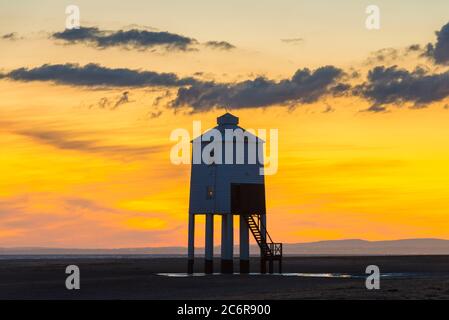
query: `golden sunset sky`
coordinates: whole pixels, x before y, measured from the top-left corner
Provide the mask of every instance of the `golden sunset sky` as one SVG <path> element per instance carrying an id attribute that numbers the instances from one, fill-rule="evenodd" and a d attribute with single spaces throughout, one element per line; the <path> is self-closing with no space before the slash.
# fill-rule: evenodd
<path id="1" fill-rule="evenodd" d="M 449 238 L 449 28 L 442 29 L 449 21 L 449 1 L 264 1 L 153 0 L 149 1 L 0 1 L 0 247 L 26 246 L 96 248 L 186 246 L 190 166 L 170 163 L 170 134 L 176 127 L 191 130 L 194 119 L 202 121 L 204 131 L 214 125 L 227 106 L 245 128 L 279 129 L 279 169 L 276 175 L 266 177 L 269 232 L 275 241 L 296 242 L 341 239 L 385 240 L 411 238 Z M 80 7 L 82 28 L 92 28 L 88 39 L 74 41 L 65 36 L 66 8 L 71 3 Z M 380 6 L 381 30 L 367 30 L 365 8 L 371 4 Z M 341 71 L 331 84 L 320 86 L 319 67 L 330 66 Z M 163 39 L 163 44 L 127 42 L 132 36 L 129 30 Z M 200 93 L 181 105 L 179 88 L 188 89 L 194 86 Z M 303 83 L 293 82 L 293 74 L 305 68 L 311 69 Z M 203 225 L 198 223 L 197 244 L 203 244 Z M 270 84 L 266 91 L 257 86 L 261 76 Z M 378 81 L 368 73 L 377 67 L 382 67 Z M 95 41 L 118 33 L 123 33 L 104 44 Z M 333 94 L 333 85 L 346 84 L 341 93 Z M 91 74 L 84 73 L 88 64 L 96 64 Z M 162 80 L 154 80 L 147 70 L 156 73 Z M 118 85 L 110 82 L 119 74 Z M 434 50 L 425 47 L 430 42 Z"/>

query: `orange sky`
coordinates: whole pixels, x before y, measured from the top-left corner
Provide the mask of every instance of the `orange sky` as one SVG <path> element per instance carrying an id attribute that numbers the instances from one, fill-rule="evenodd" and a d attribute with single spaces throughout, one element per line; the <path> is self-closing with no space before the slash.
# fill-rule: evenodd
<path id="1" fill-rule="evenodd" d="M 188 205 L 189 167 L 170 164 L 170 132 L 178 127 L 192 130 L 192 120 L 202 120 L 204 130 L 214 125 L 216 117 L 224 112 L 223 108 L 191 114 L 187 107 L 174 112 L 169 103 L 178 88 L 149 87 L 93 88 L 56 84 L 44 81 L 24 82 L 1 79 L 0 84 L 0 247 L 31 246 L 99 248 L 185 245 Z M 277 175 L 266 177 L 269 232 L 276 241 L 295 242 L 355 238 L 374 240 L 409 238 L 449 238 L 447 203 L 449 198 L 449 110 L 445 109 L 448 99 L 430 103 L 424 109 L 411 109 L 406 106 L 391 106 L 389 113 L 360 112 L 372 103 L 360 97 L 349 95 L 342 97 L 324 97 L 311 104 L 296 104 L 290 109 L 283 105 L 273 105 L 263 108 L 233 110 L 243 128 L 279 129 L 279 169 Z M 200 39 L 231 41 L 237 48 L 229 52 L 204 48 L 191 52 L 156 52 L 110 48 L 101 50 L 80 44 L 69 46 L 54 43 L 46 33 L 62 30 L 65 12 L 54 12 L 53 4 L 49 1 L 46 6 L 51 9 L 41 28 L 33 30 L 19 29 L 19 22 L 34 14 L 8 4 L 8 23 L 0 23 L 0 35 L 17 31 L 22 38 L 14 41 L 0 39 L 2 73 L 21 67 L 36 67 L 46 63 L 98 63 L 104 66 L 177 73 L 180 77 L 202 72 L 200 78 L 220 82 L 242 81 L 260 75 L 273 79 L 289 78 L 299 68 L 334 64 L 346 71 L 357 70 L 364 76 L 375 64 L 366 60 L 374 50 L 392 46 L 400 51 L 399 58 L 380 62 L 384 65 L 397 64 L 410 70 L 422 64 L 436 72 L 445 72 L 447 67 L 434 65 L 416 54 L 405 55 L 403 38 L 396 25 L 386 18 L 392 29 L 378 31 L 391 36 L 373 40 L 376 48 L 368 41 L 351 45 L 345 49 L 335 48 L 335 55 L 323 54 L 323 43 L 335 26 L 322 24 L 322 32 L 311 22 L 295 32 L 285 27 L 285 37 L 305 37 L 304 43 L 295 47 L 280 42 L 282 33 L 277 26 L 267 37 L 271 44 L 244 33 L 237 35 L 222 24 L 201 33 L 194 20 L 184 29 L 172 21 L 155 27 Z M 143 23 L 141 18 L 133 9 L 121 18 L 115 16 L 108 21 L 96 20 L 87 6 L 87 23 L 112 30 L 135 23 Z M 449 18 L 440 15 L 432 21 L 419 21 L 416 43 L 436 41 L 434 34 Z M 98 103 L 103 97 L 116 102 L 125 91 L 129 91 L 129 102 L 113 110 L 99 108 Z M 354 27 L 353 36 L 356 40 L 364 32 L 363 24 Z M 252 32 L 250 20 L 239 27 Z M 168 90 L 170 94 L 154 105 L 156 99 Z M 196 243 L 204 242 L 200 225 Z M 315 34 L 321 41 L 309 40 Z M 260 8 L 262 17 L 268 8 Z M 343 40 L 350 42 L 351 32 Z M 280 8 L 286 11 L 287 1 Z M 324 112 L 329 105 L 333 112 Z"/>

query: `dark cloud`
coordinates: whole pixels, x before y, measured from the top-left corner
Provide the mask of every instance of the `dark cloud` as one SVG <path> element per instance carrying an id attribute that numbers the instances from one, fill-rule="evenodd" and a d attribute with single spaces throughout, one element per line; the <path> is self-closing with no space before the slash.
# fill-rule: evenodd
<path id="1" fill-rule="evenodd" d="M 49 145 L 62 150 L 70 150 L 91 153 L 106 154 L 113 157 L 140 157 L 148 155 L 155 152 L 159 152 L 162 148 L 161 146 L 140 147 L 138 146 L 112 145 L 106 145 L 96 140 L 78 138 L 76 134 L 67 131 L 53 130 L 31 130 L 17 130 L 15 133 L 29 138 L 35 141 Z"/>
<path id="2" fill-rule="evenodd" d="M 418 44 L 412 44 L 414 45 L 409 45 L 411 46 L 407 47 L 406 51 L 407 49 L 407 52 L 414 52 L 419 51 L 421 50 L 421 46 Z"/>
<path id="3" fill-rule="evenodd" d="M 236 47 L 228 42 L 224 41 L 209 41 L 205 43 L 205 46 L 215 49 L 224 50 L 231 50 L 236 48 Z"/>
<path id="4" fill-rule="evenodd" d="M 351 85 L 350 85 L 346 83 L 339 83 L 334 86 L 329 88 L 329 93 L 330 93 L 335 96 L 341 96 L 347 94 L 351 88 Z"/>
<path id="5" fill-rule="evenodd" d="M 143 49 L 148 49 L 158 46 L 162 46 L 168 49 L 179 50 L 183 51 L 191 49 L 191 46 L 197 43 L 197 40 L 173 33 L 133 29 L 130 30 L 104 31 L 94 27 L 82 27 L 78 29 L 67 29 L 61 32 L 57 32 L 51 35 L 55 39 L 62 40 L 69 44 L 82 43 L 90 44 L 98 48 L 119 47 Z"/>
<path id="6" fill-rule="evenodd" d="M 144 71 L 122 68 L 109 68 L 101 66 L 97 64 L 89 64 L 82 66 L 75 64 L 62 64 L 52 65 L 47 64 L 34 68 L 20 68 L 3 75 L 3 77 L 18 81 L 50 81 L 54 83 L 76 86 L 107 87 L 133 87 L 156 86 L 163 86 L 167 87 L 174 86 L 192 85 L 198 82 L 192 77 L 180 78 L 174 73 L 160 73 L 149 71 Z"/>
<path id="7" fill-rule="evenodd" d="M 153 30 L 134 29 L 129 30 L 107 31 L 94 27 L 82 27 L 78 29 L 67 29 L 61 32 L 53 33 L 51 37 L 54 39 L 63 41 L 67 44 L 74 44 L 81 43 L 93 46 L 99 49 L 104 49 L 112 47 L 119 47 L 123 48 L 144 50 L 159 47 L 169 50 L 189 51 L 196 50 L 195 45 L 199 45 L 198 41 L 192 38 L 172 33 Z M 203 44 L 210 48 L 222 50 L 233 50 L 235 46 L 225 41 L 209 41 Z"/>
<path id="8" fill-rule="evenodd" d="M 122 94 L 122 95 L 115 103 L 113 108 L 111 109 L 115 109 L 119 107 L 119 106 L 130 102 L 129 97 L 129 92 L 127 91 L 123 93 Z"/>
<path id="9" fill-rule="evenodd" d="M 21 39 L 16 32 L 12 32 L 12 33 L 5 34 L 1 36 L 1 39 L 6 40 L 15 41 Z"/>
<path id="10" fill-rule="evenodd" d="M 366 82 L 356 87 L 353 92 L 357 95 L 360 95 L 373 102 L 373 106 L 367 111 L 386 111 L 385 105 L 390 104 L 394 104 L 413 103 L 413 107 L 418 108 L 424 107 L 430 103 L 442 100 L 449 96 L 449 72 L 437 74 L 428 74 L 423 68 L 418 68 L 413 71 L 409 71 L 405 69 L 401 69 L 396 66 L 389 67 L 379 66 L 369 71 L 368 78 Z"/>
<path id="11" fill-rule="evenodd" d="M 449 23 L 448 23 L 442 27 L 441 30 L 436 32 L 437 38 L 437 42 L 434 44 L 429 43 L 426 48 L 424 55 L 431 58 L 436 64 L 440 64 L 445 65 L 449 64 Z"/>
<path id="12" fill-rule="evenodd" d="M 90 105 L 89 107 L 90 109 L 96 107 L 103 109 L 115 110 L 116 109 L 120 106 L 127 103 L 134 102 L 129 100 L 129 92 L 125 90 L 118 98 L 112 99 L 105 97 L 101 98 L 98 102 L 98 103 Z"/>
<path id="13" fill-rule="evenodd" d="M 329 94 L 341 93 L 348 85 L 343 85 L 337 82 L 344 74 L 342 70 L 331 66 L 327 66 L 311 71 L 307 68 L 298 70 L 291 79 L 285 79 L 278 82 L 261 77 L 251 80 L 236 83 L 224 84 L 212 82 L 206 82 L 194 84 L 190 87 L 180 88 L 176 97 L 171 104 L 174 108 L 185 106 L 190 106 L 196 111 L 201 111 L 208 110 L 217 106 L 225 106 L 233 108 L 247 108 L 264 107 L 277 104 L 287 104 L 298 103 L 302 104 L 315 102 L 320 98 Z"/>
<path id="14" fill-rule="evenodd" d="M 337 82 L 344 74 L 342 70 L 332 66 L 328 66 L 312 71 L 306 68 L 298 70 L 291 79 L 285 79 L 278 82 L 261 77 L 251 80 L 235 83 L 221 83 L 201 81 L 191 77 L 181 78 L 172 73 L 161 73 L 120 68 L 109 68 L 94 64 L 89 64 L 82 66 L 75 64 L 68 64 L 50 65 L 46 64 L 35 68 L 19 68 L 3 75 L 9 79 L 19 81 L 50 81 L 54 83 L 76 86 L 105 87 L 179 87 L 177 97 L 170 103 L 174 107 L 189 105 L 198 111 L 207 110 L 216 106 L 228 106 L 237 108 L 270 106 L 274 104 L 295 103 L 313 103 L 326 94 L 337 95 L 345 94 L 351 87 L 347 84 Z M 97 104 L 101 108 L 115 108 L 124 103 L 129 102 L 128 95 L 124 94 L 115 103 L 105 97 Z"/>

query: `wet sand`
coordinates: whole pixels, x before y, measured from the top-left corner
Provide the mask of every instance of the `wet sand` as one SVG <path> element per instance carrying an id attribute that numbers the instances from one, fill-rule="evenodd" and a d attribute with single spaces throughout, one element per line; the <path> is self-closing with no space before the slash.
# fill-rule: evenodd
<path id="1" fill-rule="evenodd" d="M 150 258 L 143 256 L 139 257 L 56 257 L 49 259 L 8 259 L 0 257 L 0 299 L 197 299 L 449 299 L 449 256 L 331 257 L 285 257 L 282 270 L 286 273 L 332 273 L 352 275 L 356 277 L 342 278 L 310 277 L 267 275 L 222 275 L 191 277 L 170 277 L 158 275 L 158 273 L 185 273 L 186 263 L 185 258 Z M 365 287 L 364 273 L 366 266 L 372 264 L 379 266 L 382 273 L 407 274 L 381 278 L 381 289 L 368 291 Z M 81 289 L 69 291 L 65 287 L 65 267 L 71 264 L 79 266 L 81 273 Z M 251 272 L 259 272 L 259 260 L 255 257 L 251 262 Z M 203 272 L 203 260 L 198 258 L 195 262 L 195 272 Z M 215 263 L 215 270 L 219 271 L 219 259 Z M 238 260 L 234 265 L 238 272 Z"/>

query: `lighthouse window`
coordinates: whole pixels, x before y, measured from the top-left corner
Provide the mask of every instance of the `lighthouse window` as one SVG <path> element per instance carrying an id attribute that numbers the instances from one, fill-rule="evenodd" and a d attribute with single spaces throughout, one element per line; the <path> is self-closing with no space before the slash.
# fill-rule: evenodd
<path id="1" fill-rule="evenodd" d="M 213 199 L 214 197 L 214 190 L 213 186 L 208 186 L 207 189 L 207 199 Z"/>

